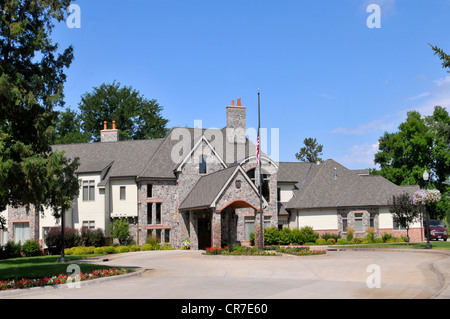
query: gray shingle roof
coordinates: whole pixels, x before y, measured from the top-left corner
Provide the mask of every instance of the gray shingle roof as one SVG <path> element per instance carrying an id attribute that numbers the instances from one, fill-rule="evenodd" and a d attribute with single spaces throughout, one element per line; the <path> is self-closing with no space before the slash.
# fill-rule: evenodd
<path id="1" fill-rule="evenodd" d="M 80 165 L 76 173 L 84 173 L 99 172 L 106 168 L 112 163 L 110 168 L 106 175 L 105 180 L 111 177 L 120 177 L 137 176 L 151 157 L 156 151 L 163 139 L 155 139 L 153 140 L 137 140 L 133 141 L 105 142 L 58 145 L 51 146 L 53 150 L 65 151 L 65 156 L 72 159 L 76 157 L 80 158 Z"/>
<path id="2" fill-rule="evenodd" d="M 179 209 L 182 210 L 198 208 L 202 207 L 210 207 L 216 197 L 225 184 L 238 168 L 239 167 L 235 166 L 218 171 L 201 177 L 181 204 Z"/>
<path id="3" fill-rule="evenodd" d="M 404 192 L 412 193 L 418 190 L 418 186 L 402 187 L 394 184 L 381 176 L 361 176 L 356 172 L 348 169 L 333 160 L 328 160 L 318 165 L 311 166 L 310 174 L 307 179 L 302 182 L 302 187 L 296 192 L 294 197 L 287 203 L 286 209 L 332 208 L 344 207 L 367 206 L 386 206 L 393 195 L 400 194 Z M 284 166 L 280 162 L 280 167 Z"/>

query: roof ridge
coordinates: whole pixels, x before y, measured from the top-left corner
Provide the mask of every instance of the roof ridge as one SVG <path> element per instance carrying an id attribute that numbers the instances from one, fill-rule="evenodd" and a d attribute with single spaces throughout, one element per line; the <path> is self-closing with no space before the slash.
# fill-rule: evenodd
<path id="1" fill-rule="evenodd" d="M 150 158 L 147 163 L 141 171 L 136 177 L 138 179 L 147 168 L 151 162 L 155 157 L 156 155 L 160 150 L 162 146 L 163 145 L 164 145 L 174 128 L 171 128 L 164 138 L 160 138 L 162 139 L 162 141 L 154 153 Z"/>

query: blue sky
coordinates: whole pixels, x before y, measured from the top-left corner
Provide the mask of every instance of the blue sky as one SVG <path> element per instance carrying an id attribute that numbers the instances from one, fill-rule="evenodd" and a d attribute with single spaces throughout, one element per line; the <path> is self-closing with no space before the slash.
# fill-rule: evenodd
<path id="1" fill-rule="evenodd" d="M 202 120 L 204 128 L 223 128 L 226 123 L 224 108 L 239 97 L 247 110 L 247 126 L 257 128 L 257 89 L 261 89 L 261 126 L 268 129 L 270 139 L 271 128 L 279 128 L 279 161 L 296 161 L 295 154 L 301 148 L 306 137 L 315 137 L 324 146 L 323 159 L 332 158 L 352 169 L 374 167 L 373 158 L 379 137 L 386 131 L 393 132 L 406 117 L 406 111 L 414 109 L 425 115 L 430 114 L 435 105 L 450 106 L 450 74 L 442 69 L 441 62 L 427 43 L 435 44 L 450 54 L 450 0 L 347 0 L 287 1 L 245 0 L 236 1 L 184 0 L 132 0 L 128 1 L 80 0 L 75 2 L 81 9 L 81 28 L 68 28 L 65 23 L 57 24 L 52 37 L 63 48 L 73 44 L 75 59 L 67 72 L 68 78 L 65 86 L 66 106 L 77 110 L 81 95 L 104 83 L 119 82 L 123 85 L 131 86 L 148 99 L 156 99 L 164 108 L 162 115 L 169 120 L 169 126 L 194 126 L 194 120 Z M 378 4 L 380 8 L 381 28 L 368 28 L 367 20 L 371 13 L 366 10 L 369 4 Z"/>

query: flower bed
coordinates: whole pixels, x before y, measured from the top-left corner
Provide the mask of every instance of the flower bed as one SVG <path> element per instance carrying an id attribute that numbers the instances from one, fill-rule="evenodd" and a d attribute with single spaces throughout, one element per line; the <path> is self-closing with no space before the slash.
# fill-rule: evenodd
<path id="1" fill-rule="evenodd" d="M 274 246 L 268 246 L 264 247 L 264 250 L 259 250 L 255 247 L 251 247 L 251 248 L 243 246 L 235 246 L 231 248 L 227 246 L 225 247 L 212 247 L 206 248 L 205 255 L 231 255 L 240 256 L 238 255 L 247 256 L 280 256 L 283 254 L 289 254 L 298 256 L 309 255 L 313 255 L 326 254 L 326 250 L 310 250 L 309 246 L 288 247 Z"/>
<path id="2" fill-rule="evenodd" d="M 27 288 L 43 286 L 51 285 L 66 284 L 70 276 L 71 275 L 60 274 L 62 275 L 56 276 L 33 279 L 25 278 L 18 280 L 10 280 L 0 281 L 0 290 L 15 289 Z M 81 281 L 85 281 L 100 278 L 113 276 L 125 274 L 132 271 L 127 269 L 121 268 L 110 268 L 112 269 L 97 270 L 87 273 L 81 273 L 75 276 L 70 277 L 75 279 L 71 281 L 75 283 L 78 279 L 78 277 Z"/>

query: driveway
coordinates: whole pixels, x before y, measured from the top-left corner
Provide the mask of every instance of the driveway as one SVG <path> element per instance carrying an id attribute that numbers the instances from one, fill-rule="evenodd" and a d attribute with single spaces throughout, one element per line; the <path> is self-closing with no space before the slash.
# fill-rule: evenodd
<path id="1" fill-rule="evenodd" d="M 109 260 L 100 263 L 115 266 L 127 266 L 140 267 L 146 270 L 139 275 L 92 284 L 78 288 L 45 290 L 38 288 L 28 290 L 25 294 L 2 297 L 7 298 L 35 298 L 94 299 L 98 298 L 131 299 L 163 298 L 178 299 L 294 299 L 305 298 L 346 299 L 439 298 L 450 298 L 447 288 L 447 274 L 442 271 L 450 268 L 450 256 L 445 254 L 413 251 L 382 251 L 378 250 L 356 251 L 348 249 L 344 251 L 330 251 L 325 255 L 310 256 L 256 257 L 230 256 L 206 256 L 200 251 L 151 251 L 130 253 L 108 256 Z"/>

